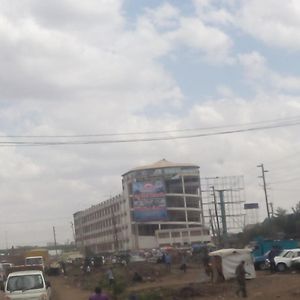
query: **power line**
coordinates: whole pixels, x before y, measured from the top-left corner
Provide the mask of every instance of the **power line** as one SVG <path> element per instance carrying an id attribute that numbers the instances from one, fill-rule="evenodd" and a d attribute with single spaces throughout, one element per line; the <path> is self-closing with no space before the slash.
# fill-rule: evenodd
<path id="1" fill-rule="evenodd" d="M 278 123 L 279 121 L 286 122 L 291 122 L 293 121 L 300 122 L 300 114 L 299 116 L 295 116 L 288 118 L 281 118 L 254 122 L 238 123 L 227 125 L 196 128 L 192 128 L 178 129 L 171 130 L 149 131 L 136 131 L 132 132 L 110 133 L 103 133 L 89 134 L 67 135 L 0 135 L 0 138 L 75 138 L 94 137 L 117 136 L 139 135 L 158 134 L 172 133 L 187 132 L 195 131 L 210 130 L 223 129 L 227 128 L 244 126 L 264 124 L 273 123 Z"/>
<path id="2" fill-rule="evenodd" d="M 79 140 L 71 141 L 55 141 L 51 142 L 47 141 L 46 142 L 38 141 L 40 142 L 35 141 L 31 142 L 17 141 L 13 142 L 7 141 L 0 141 L 0 147 L 31 146 L 49 146 L 72 145 L 82 145 L 105 144 L 130 143 L 140 142 L 159 141 L 163 141 L 185 139 L 214 136 L 221 135 L 225 135 L 237 133 L 251 132 L 255 131 L 271 129 L 285 127 L 295 126 L 300 125 L 300 120 L 295 122 L 289 123 L 280 123 L 276 124 L 245 128 L 243 129 L 227 130 L 223 131 L 202 133 L 187 135 L 170 136 L 158 137 L 140 138 L 124 139 L 120 139 L 112 140 L 114 139 L 100 140 L 93 140 L 83 141 Z"/>

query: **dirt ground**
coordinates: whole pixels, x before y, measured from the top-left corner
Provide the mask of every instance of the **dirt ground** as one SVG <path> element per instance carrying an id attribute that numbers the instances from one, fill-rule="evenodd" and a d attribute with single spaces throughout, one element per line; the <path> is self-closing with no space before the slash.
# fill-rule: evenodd
<path id="1" fill-rule="evenodd" d="M 237 299 L 235 293 L 236 285 L 234 281 L 227 282 L 219 284 L 207 283 L 200 282 L 204 280 L 198 270 L 191 270 L 187 274 L 177 273 L 171 275 L 158 282 L 139 283 L 131 287 L 130 290 L 137 293 L 146 290 L 153 290 L 162 287 L 167 288 L 171 290 L 180 289 L 180 287 L 188 286 L 193 283 L 197 287 L 201 293 L 201 296 L 190 298 L 183 298 L 186 299 L 194 299 L 192 300 L 209 299 L 211 300 L 216 299 Z M 281 299 L 285 300 L 298 299 L 300 298 L 300 274 L 293 274 L 289 273 L 285 274 L 280 273 L 270 274 L 267 272 L 258 272 L 256 279 L 247 281 L 248 299 L 264 300 Z M 70 285 L 68 278 L 60 276 L 61 277 L 51 277 L 50 279 L 52 286 L 53 295 L 52 300 L 87 300 L 91 292 Z M 3 294 L 0 294 L 0 300 L 4 300 Z M 128 300 L 120 297 L 119 300 Z"/>

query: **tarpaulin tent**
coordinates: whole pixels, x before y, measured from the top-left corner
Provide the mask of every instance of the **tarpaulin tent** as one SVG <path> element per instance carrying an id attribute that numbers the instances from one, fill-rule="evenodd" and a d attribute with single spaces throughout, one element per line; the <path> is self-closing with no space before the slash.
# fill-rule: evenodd
<path id="1" fill-rule="evenodd" d="M 236 277 L 235 272 L 237 266 L 241 261 L 245 261 L 245 269 L 248 274 L 246 276 L 247 279 L 251 279 L 256 277 L 253 261 L 250 249 L 222 249 L 209 253 L 209 255 L 212 259 L 213 278 L 215 282 L 222 278 L 226 280 Z"/>

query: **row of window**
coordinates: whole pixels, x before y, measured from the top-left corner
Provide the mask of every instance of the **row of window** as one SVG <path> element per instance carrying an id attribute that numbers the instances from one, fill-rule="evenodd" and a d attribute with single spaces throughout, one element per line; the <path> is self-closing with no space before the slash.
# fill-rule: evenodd
<path id="1" fill-rule="evenodd" d="M 101 237 L 112 236 L 116 234 L 116 233 L 118 234 L 122 232 L 122 231 L 127 229 L 129 227 L 126 225 L 115 229 L 111 229 L 104 231 L 99 232 L 90 234 L 87 234 L 80 238 L 78 236 L 78 240 L 87 240 Z"/>
<path id="2" fill-rule="evenodd" d="M 82 222 L 85 223 L 99 218 L 102 217 L 110 215 L 120 210 L 120 203 L 116 203 L 109 206 L 101 208 L 98 210 L 87 215 L 82 218 Z"/>
<path id="3" fill-rule="evenodd" d="M 93 231 L 110 227 L 121 224 L 121 216 L 119 215 L 103 220 L 101 220 L 95 223 L 87 225 L 83 227 L 83 232 L 85 233 Z"/>
<path id="4" fill-rule="evenodd" d="M 202 229 L 202 231 L 200 230 L 194 231 L 190 231 L 190 236 L 196 236 L 209 235 L 209 230 L 205 229 Z M 171 232 L 171 237 L 174 238 L 178 238 L 182 236 L 183 237 L 187 237 L 189 236 L 189 232 L 188 231 L 184 231 L 180 232 L 178 231 L 176 232 Z M 170 232 L 160 232 L 159 234 L 158 232 L 158 237 L 161 238 L 169 238 L 170 236 Z"/>

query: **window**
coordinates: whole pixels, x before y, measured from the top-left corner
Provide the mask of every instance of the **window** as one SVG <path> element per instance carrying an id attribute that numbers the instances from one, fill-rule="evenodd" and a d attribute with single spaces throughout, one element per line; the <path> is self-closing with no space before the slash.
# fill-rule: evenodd
<path id="1" fill-rule="evenodd" d="M 199 208 L 199 198 L 197 197 L 186 197 L 186 206 L 189 208 Z"/>
<path id="2" fill-rule="evenodd" d="M 201 236 L 202 234 L 203 233 L 199 230 L 200 231 L 191 231 L 190 234 L 192 236 Z"/>
<path id="3" fill-rule="evenodd" d="M 289 258 L 293 258 L 294 257 L 294 253 L 291 251 L 289 251 L 283 256 Z"/>
<path id="4" fill-rule="evenodd" d="M 155 231 L 158 230 L 158 225 L 154 225 L 150 224 L 148 225 L 144 224 L 142 225 L 138 225 L 138 231 L 139 235 L 144 236 L 153 236 L 155 235 Z"/>
<path id="5" fill-rule="evenodd" d="M 190 222 L 200 222 L 200 213 L 197 211 L 188 211 L 187 213 L 189 223 Z"/>
<path id="6" fill-rule="evenodd" d="M 183 197 L 179 196 L 168 196 L 167 195 L 166 200 L 167 207 L 184 207 L 184 201 Z"/>
<path id="7" fill-rule="evenodd" d="M 166 180 L 166 189 L 167 193 L 182 193 L 183 191 L 182 186 L 182 182 L 181 178 L 178 178 L 174 179 Z"/>
<path id="8" fill-rule="evenodd" d="M 158 237 L 161 238 L 169 238 L 169 232 L 160 232 L 162 233 L 158 233 Z"/>
<path id="9" fill-rule="evenodd" d="M 186 221 L 185 212 L 180 210 L 181 211 L 169 210 L 168 213 L 170 222 L 171 221 L 184 222 Z"/>
<path id="10" fill-rule="evenodd" d="M 38 289 L 44 288 L 44 282 L 42 276 L 39 274 L 35 274 L 31 275 L 27 275 L 13 276 L 8 279 L 7 288 L 10 292 L 21 290 L 23 291 L 27 290 Z"/>
<path id="11" fill-rule="evenodd" d="M 180 232 L 171 232 L 171 237 L 175 238 L 180 237 Z"/>

